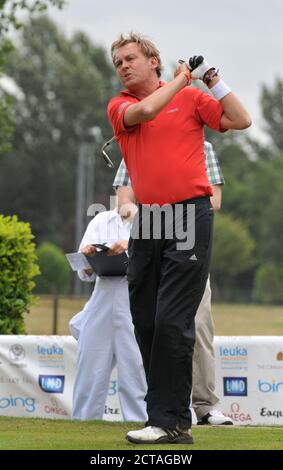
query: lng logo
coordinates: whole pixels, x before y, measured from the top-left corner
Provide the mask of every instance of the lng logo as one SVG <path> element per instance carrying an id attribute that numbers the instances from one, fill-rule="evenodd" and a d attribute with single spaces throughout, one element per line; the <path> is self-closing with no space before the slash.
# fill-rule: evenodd
<path id="1" fill-rule="evenodd" d="M 47 393 L 63 393 L 64 389 L 65 376 L 59 375 L 39 375 L 39 385 L 41 389 L 42 390 Z"/>
<path id="2" fill-rule="evenodd" d="M 223 377 L 224 395 L 225 396 L 246 396 L 248 395 L 247 388 L 247 377 Z"/>

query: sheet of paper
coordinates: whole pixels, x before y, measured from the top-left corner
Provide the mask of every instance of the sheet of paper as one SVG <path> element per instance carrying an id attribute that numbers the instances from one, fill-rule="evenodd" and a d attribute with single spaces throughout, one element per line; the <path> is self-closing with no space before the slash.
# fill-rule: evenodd
<path id="1" fill-rule="evenodd" d="M 87 260 L 87 258 L 81 253 L 67 253 L 66 256 L 68 260 L 73 271 L 83 270 L 87 269 L 91 269 L 91 267 Z"/>

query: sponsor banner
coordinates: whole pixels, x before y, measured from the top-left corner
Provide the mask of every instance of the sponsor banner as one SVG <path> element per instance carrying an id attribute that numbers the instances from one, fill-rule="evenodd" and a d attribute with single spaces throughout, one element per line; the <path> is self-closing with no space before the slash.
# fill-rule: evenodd
<path id="1" fill-rule="evenodd" d="M 219 408 L 238 425 L 283 425 L 283 336 L 252 336 L 250 337 L 215 337 L 216 379 L 216 392 L 220 399 Z"/>
<path id="2" fill-rule="evenodd" d="M 0 355 L 1 359 L 0 368 L 0 414 L 8 416 L 20 416 L 70 418 L 76 348 L 75 340 L 68 336 L 22 336 L 6 335 L 0 337 Z M 56 404 L 49 401 L 52 396 L 56 400 Z"/>
<path id="3" fill-rule="evenodd" d="M 75 372 L 76 353 L 77 343 L 71 336 L 28 336 L 0 335 L 0 415 L 26 417 L 26 416 L 62 419 L 70 419 L 72 410 L 72 397 Z M 110 379 L 107 399 L 105 407 L 104 419 L 112 421 L 122 421 L 118 392 L 117 370 L 114 369 Z"/>
<path id="4" fill-rule="evenodd" d="M 61 419 L 71 419 L 73 385 L 75 374 L 76 351 L 77 343 L 71 336 L 21 336 L 5 335 L 0 337 L 0 415 L 10 416 L 41 417 Z M 283 425 L 283 337 L 265 337 L 215 337 L 216 383 L 216 392 L 220 400 L 218 408 L 233 420 L 236 425 Z M 122 421 L 118 392 L 117 372 L 115 368 L 110 377 L 108 394 L 105 406 L 104 420 Z M 197 422 L 193 412 L 193 423 Z"/>

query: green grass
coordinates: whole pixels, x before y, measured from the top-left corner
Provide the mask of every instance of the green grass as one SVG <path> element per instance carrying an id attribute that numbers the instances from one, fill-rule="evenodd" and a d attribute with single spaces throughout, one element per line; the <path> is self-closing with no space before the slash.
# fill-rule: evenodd
<path id="1" fill-rule="evenodd" d="M 283 306 L 257 305 L 223 304 L 213 304 L 213 315 L 215 323 L 215 334 L 220 336 L 225 335 L 283 335 Z M 53 333 L 52 328 L 53 303 L 52 297 L 42 296 L 37 303 L 31 309 L 31 313 L 25 316 L 28 333 L 37 335 Z M 59 317 L 57 334 L 65 335 L 69 335 L 68 324 L 69 319 L 83 308 L 86 298 L 76 299 L 70 299 L 62 298 L 59 302 Z"/>
<path id="2" fill-rule="evenodd" d="M 50 450 L 56 449 L 93 450 L 130 450 L 134 449 L 175 450 L 181 449 L 204 450 L 283 450 L 283 427 L 212 427 L 206 426 L 193 428 L 193 433 L 195 444 L 190 446 L 164 445 L 132 445 L 125 440 L 125 434 L 129 429 L 140 429 L 140 424 L 128 423 L 116 423 L 97 421 L 77 422 L 79 421 L 0 417 L 0 449 L 13 450 L 35 449 Z M 226 304 L 213 304 L 213 315 L 215 323 L 215 335 L 283 335 L 283 306 L 274 306 Z M 27 330 L 29 334 L 52 334 L 52 298 L 42 296 L 26 317 Z M 68 321 L 76 313 L 81 310 L 87 298 L 79 299 L 60 299 L 59 306 L 59 318 L 57 334 L 69 334 L 68 327 Z"/>
<path id="3" fill-rule="evenodd" d="M 141 423 L 114 423 L 98 421 L 91 421 L 83 422 L 64 420 L 55 420 L 28 418 L 16 418 L 0 417 L 0 449 L 13 450 L 71 450 L 111 450 L 152 449 L 159 450 L 163 449 L 217 450 L 276 450 L 283 449 L 283 428 L 273 427 L 264 428 L 258 427 L 217 427 L 205 426 L 192 428 L 195 444 L 191 445 L 135 445 L 128 443 L 125 439 L 125 434 L 131 429 L 140 429 Z"/>

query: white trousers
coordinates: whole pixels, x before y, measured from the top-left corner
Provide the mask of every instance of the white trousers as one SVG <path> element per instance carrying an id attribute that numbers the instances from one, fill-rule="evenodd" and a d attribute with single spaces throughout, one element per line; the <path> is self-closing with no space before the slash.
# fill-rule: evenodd
<path id="1" fill-rule="evenodd" d="M 95 287 L 92 296 L 85 306 L 82 312 L 75 316 L 70 326 L 71 330 L 78 336 L 78 347 L 76 373 L 73 396 L 73 418 L 83 420 L 102 419 L 109 386 L 109 380 L 113 366 L 116 364 L 118 377 L 118 391 L 122 416 L 125 421 L 147 421 L 146 406 L 144 399 L 147 387 L 141 356 L 136 342 L 129 305 L 128 284 L 126 278 L 97 278 Z"/>

